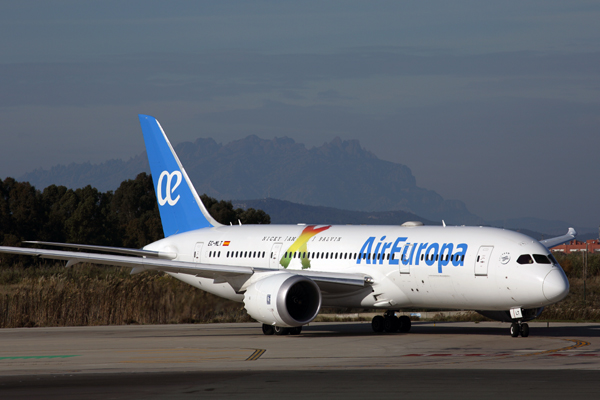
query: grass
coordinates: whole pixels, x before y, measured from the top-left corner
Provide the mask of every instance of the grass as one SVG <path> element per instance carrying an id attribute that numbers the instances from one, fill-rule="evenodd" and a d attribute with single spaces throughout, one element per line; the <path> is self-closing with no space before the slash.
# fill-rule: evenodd
<path id="1" fill-rule="evenodd" d="M 41 264 L 35 267 L 23 268 L 2 268 L 0 274 L 0 327 L 69 326 L 129 324 L 157 324 L 211 322 L 236 322 L 251 321 L 241 303 L 225 300 L 197 289 L 162 273 L 147 273 L 131 275 L 124 269 L 112 267 L 82 266 L 67 269 L 58 265 Z"/>
<path id="2" fill-rule="evenodd" d="M 130 276 L 128 268 L 106 267 L 82 264 L 67 269 L 62 262 L 42 261 L 36 265 L 28 266 L 16 262 L 8 266 L 0 266 L 0 328 L 132 324 L 208 323 L 213 322 L 241 322 L 252 321 L 243 308 L 243 304 L 219 298 L 158 272 L 147 272 Z M 567 299 L 546 308 L 539 319 L 543 321 L 581 321 L 600 322 L 600 275 L 587 278 L 584 298 L 584 285 L 578 256 L 564 256 L 560 261 L 569 277 L 571 288 Z M 437 321 L 484 321 L 488 319 L 473 312 L 465 312 L 457 315 L 436 315 L 427 319 Z M 316 321 L 330 321 L 334 322 L 370 320 L 370 317 L 343 317 L 319 316 Z M 370 312 L 363 309 L 339 309 L 323 309 L 323 313 L 345 314 Z M 600 254 L 589 258 L 596 265 L 600 265 Z M 600 270 L 596 267 L 594 275 Z"/>

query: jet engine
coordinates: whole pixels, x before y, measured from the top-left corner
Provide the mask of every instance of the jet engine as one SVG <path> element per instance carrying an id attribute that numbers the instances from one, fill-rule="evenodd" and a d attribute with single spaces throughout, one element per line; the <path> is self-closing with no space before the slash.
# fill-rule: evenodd
<path id="1" fill-rule="evenodd" d="M 244 304 L 249 315 L 256 320 L 264 324 L 285 327 L 297 327 L 311 322 L 317 315 L 320 310 L 322 299 L 320 289 L 314 281 L 305 277 L 284 272 L 269 276 L 256 282 L 249 286 L 244 295 Z"/>

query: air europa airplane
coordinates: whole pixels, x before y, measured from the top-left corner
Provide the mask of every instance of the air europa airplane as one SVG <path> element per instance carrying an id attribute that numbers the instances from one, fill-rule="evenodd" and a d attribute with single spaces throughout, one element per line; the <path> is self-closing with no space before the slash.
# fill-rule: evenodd
<path id="1" fill-rule="evenodd" d="M 407 308 L 421 308 L 473 310 L 491 318 L 512 323 L 509 331 L 513 337 L 530 335 L 527 321 L 538 317 L 545 306 L 560 301 L 568 294 L 569 283 L 562 269 L 547 248 L 573 239 L 577 233 L 571 228 L 566 235 L 539 242 L 518 232 L 488 227 L 423 226 L 421 222 L 407 222 L 400 226 L 270 225 L 221 225 L 208 213 L 158 121 L 151 116 L 139 115 L 156 192 L 165 238 L 137 250 L 90 245 L 28 242 L 84 250 L 72 251 L 14 247 L 0 247 L 0 252 L 31 255 L 43 258 L 67 260 L 67 267 L 82 262 L 130 267 L 133 274 L 149 270 L 159 270 L 202 290 L 243 303 L 249 315 L 261 323 L 264 334 L 300 334 L 302 326 L 314 320 L 321 308 L 330 306 L 381 309 L 383 314 L 373 318 L 372 327 L 375 332 L 408 332 L 412 324 L 407 316 L 395 317 L 395 311 Z"/>

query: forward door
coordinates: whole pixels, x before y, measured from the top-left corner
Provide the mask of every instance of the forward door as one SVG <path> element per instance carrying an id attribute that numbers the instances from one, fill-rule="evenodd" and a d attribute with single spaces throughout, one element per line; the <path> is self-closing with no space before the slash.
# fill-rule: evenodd
<path id="1" fill-rule="evenodd" d="M 487 276 L 488 272 L 488 266 L 491 256 L 493 250 L 493 246 L 481 246 L 478 251 L 476 259 L 475 268 L 475 276 Z"/>

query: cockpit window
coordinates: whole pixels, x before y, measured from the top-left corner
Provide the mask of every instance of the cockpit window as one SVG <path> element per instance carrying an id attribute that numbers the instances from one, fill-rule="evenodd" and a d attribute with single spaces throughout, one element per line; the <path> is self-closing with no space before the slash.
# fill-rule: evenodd
<path id="1" fill-rule="evenodd" d="M 542 264 L 551 264 L 551 260 L 545 255 L 538 254 L 534 254 L 533 256 L 536 262 Z"/>
<path id="2" fill-rule="evenodd" d="M 517 263 L 522 264 L 532 264 L 533 262 L 533 261 L 532 257 L 528 254 L 524 254 L 518 257 L 520 258 L 517 259 Z"/>

